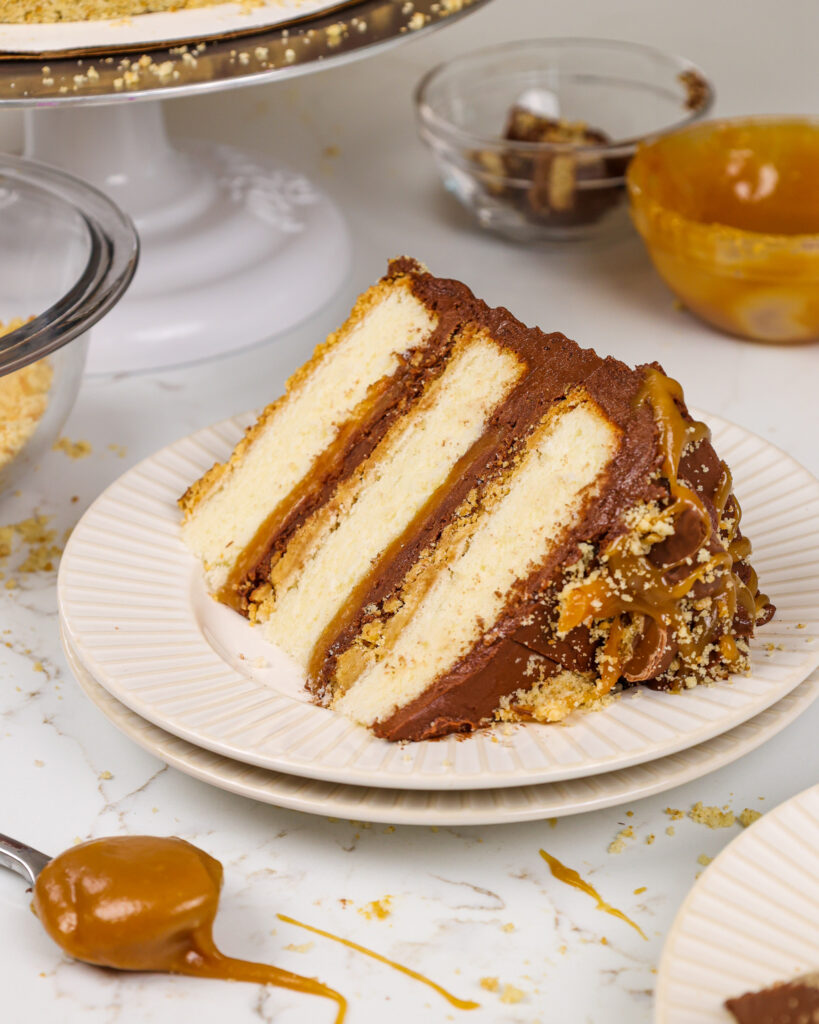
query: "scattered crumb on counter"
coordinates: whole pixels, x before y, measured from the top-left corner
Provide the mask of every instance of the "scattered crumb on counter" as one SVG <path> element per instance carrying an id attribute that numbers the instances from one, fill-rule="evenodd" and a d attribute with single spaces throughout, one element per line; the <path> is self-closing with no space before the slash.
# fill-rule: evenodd
<path id="1" fill-rule="evenodd" d="M 670 825 L 666 827 L 665 831 L 667 835 L 671 836 L 675 835 L 675 827 L 672 825 Z"/>
<path id="2" fill-rule="evenodd" d="M 607 849 L 608 853 L 613 854 L 620 854 L 626 849 L 627 845 L 626 840 L 634 838 L 634 831 L 632 826 L 628 826 L 618 832 L 614 839 L 609 845 Z"/>
<path id="3" fill-rule="evenodd" d="M 512 922 L 508 922 L 502 926 L 502 930 L 507 933 L 511 933 L 511 932 L 515 931 L 515 926 Z"/>
<path id="4" fill-rule="evenodd" d="M 704 806 L 700 800 L 688 811 L 688 816 L 695 822 L 706 826 L 712 829 L 731 827 L 737 822 L 733 811 L 722 809 L 715 805 Z"/>
<path id="5" fill-rule="evenodd" d="M 646 892 L 647 888 L 646 886 L 642 886 L 633 890 L 633 894 L 635 895 L 639 895 L 645 892 Z"/>
<path id="6" fill-rule="evenodd" d="M 15 567 L 17 572 L 25 574 L 54 571 L 57 563 L 62 552 L 62 548 L 55 544 L 56 532 L 48 526 L 52 516 L 36 515 L 16 523 L 0 526 L 0 564 L 13 553 L 15 537 L 19 537 L 27 549 L 21 562 Z M 6 589 L 14 589 L 17 585 L 16 581 L 9 579 L 6 584 Z"/>
<path id="7" fill-rule="evenodd" d="M 668 807 L 666 807 L 664 813 L 673 819 L 671 820 L 681 820 L 684 816 L 684 812 L 679 809 Z"/>
<path id="8" fill-rule="evenodd" d="M 291 943 L 284 947 L 285 950 L 300 953 L 307 953 L 314 947 L 314 943 L 311 941 L 301 944 Z"/>
<path id="9" fill-rule="evenodd" d="M 113 779 L 113 774 L 109 770 L 105 770 L 99 773 L 98 778 L 105 781 Z"/>
<path id="10" fill-rule="evenodd" d="M 655 839 L 655 835 L 652 833 L 648 835 L 647 836 L 645 841 L 647 845 L 651 845 L 654 843 Z"/>
<path id="11" fill-rule="evenodd" d="M 480 979 L 480 986 L 484 989 L 491 992 L 499 991 L 499 981 L 497 977 L 484 977 Z"/>
<path id="12" fill-rule="evenodd" d="M 126 446 L 113 443 L 109 443 L 107 447 L 112 452 L 119 458 L 124 458 L 127 454 L 127 450 Z"/>
<path id="13" fill-rule="evenodd" d="M 712 862 L 713 858 L 706 854 L 702 853 L 697 857 L 697 863 L 703 866 L 707 866 Z"/>
<path id="14" fill-rule="evenodd" d="M 500 997 L 500 1001 L 505 1004 L 515 1004 L 521 1002 L 525 996 L 524 992 L 512 984 L 505 984 L 503 991 Z"/>
<path id="15" fill-rule="evenodd" d="M 358 909 L 358 912 L 369 920 L 374 918 L 382 920 L 388 917 L 392 912 L 391 903 L 393 898 L 388 895 L 378 900 L 373 901 Z"/>
<path id="16" fill-rule="evenodd" d="M 52 444 L 53 450 L 62 452 L 71 459 L 77 460 L 89 456 L 92 452 L 92 445 L 86 440 L 80 440 L 73 443 L 68 437 L 61 437 Z"/>
<path id="17" fill-rule="evenodd" d="M 747 828 L 762 816 L 761 812 L 746 807 L 737 817 L 738 822 L 743 828 Z"/>

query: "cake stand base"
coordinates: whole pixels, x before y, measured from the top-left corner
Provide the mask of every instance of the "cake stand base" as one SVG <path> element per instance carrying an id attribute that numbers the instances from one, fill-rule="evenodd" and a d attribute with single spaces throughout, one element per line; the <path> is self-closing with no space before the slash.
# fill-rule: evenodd
<path id="1" fill-rule="evenodd" d="M 325 304 L 344 281 L 350 262 L 350 244 L 344 220 L 333 202 L 309 181 L 270 159 L 225 146 L 196 140 L 172 147 L 166 133 L 159 101 L 73 109 L 35 109 L 26 111 L 25 155 L 60 167 L 96 185 L 133 217 L 141 239 L 140 263 L 131 288 L 117 307 L 93 330 L 88 365 L 89 373 L 106 374 L 148 371 L 195 362 L 238 351 L 293 328 Z"/>

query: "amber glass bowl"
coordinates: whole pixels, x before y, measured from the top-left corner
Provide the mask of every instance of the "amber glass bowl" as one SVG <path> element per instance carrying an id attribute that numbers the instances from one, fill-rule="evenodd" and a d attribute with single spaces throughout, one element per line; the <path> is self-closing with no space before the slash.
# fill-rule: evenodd
<path id="1" fill-rule="evenodd" d="M 797 342 L 819 338 L 819 120 L 792 118 L 756 118 L 704 122 L 640 146 L 627 174 L 632 218 L 661 277 L 692 312 L 720 329 L 745 338 L 769 342 Z"/>

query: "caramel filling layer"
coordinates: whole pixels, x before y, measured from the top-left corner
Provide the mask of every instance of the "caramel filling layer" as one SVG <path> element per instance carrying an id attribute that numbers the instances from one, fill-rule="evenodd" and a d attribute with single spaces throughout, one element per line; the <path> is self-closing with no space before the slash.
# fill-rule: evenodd
<path id="1" fill-rule="evenodd" d="M 376 447 L 400 409 L 405 409 L 420 392 L 418 388 L 407 388 L 408 374 L 400 371 L 391 378 L 375 382 L 349 419 L 340 426 L 334 440 L 314 461 L 309 473 L 304 476 L 260 525 L 253 538 L 235 562 L 224 586 L 217 594 L 217 600 L 245 614 L 248 608 L 248 596 L 256 586 L 264 581 L 276 550 L 282 548 L 304 520 L 328 497 L 335 484 L 347 477 Z"/>

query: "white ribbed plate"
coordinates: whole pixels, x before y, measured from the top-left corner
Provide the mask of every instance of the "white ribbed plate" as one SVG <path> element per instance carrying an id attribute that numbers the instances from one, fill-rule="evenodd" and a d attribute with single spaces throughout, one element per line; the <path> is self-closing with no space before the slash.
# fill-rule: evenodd
<path id="1" fill-rule="evenodd" d="M 430 791 L 356 787 L 302 778 L 249 766 L 202 749 L 164 731 L 129 710 L 95 682 L 62 635 L 67 660 L 83 691 L 102 713 L 130 739 L 171 766 L 206 783 L 252 799 L 298 811 L 360 821 L 410 825 L 460 826 L 512 823 L 587 812 L 640 799 L 695 780 L 732 762 L 760 746 L 792 722 L 819 697 L 819 671 L 815 672 L 787 696 L 751 720 L 708 742 L 670 756 L 614 772 L 564 782 L 488 790 Z"/>
<path id="2" fill-rule="evenodd" d="M 819 786 L 814 786 L 776 807 L 731 842 L 701 876 L 682 905 L 666 941 L 660 964 L 655 1006 L 655 1024 L 727 1024 L 735 1019 L 723 1007 L 724 1000 L 819 969 Z"/>
<path id="3" fill-rule="evenodd" d="M 778 616 L 752 645 L 752 674 L 674 696 L 636 687 L 600 713 L 576 714 L 562 726 L 500 726 L 471 737 L 398 745 L 383 741 L 334 712 L 310 704 L 294 666 L 241 618 L 206 597 L 198 563 L 181 542 L 176 497 L 208 467 L 229 454 L 251 416 L 210 427 L 174 444 L 136 466 L 106 490 L 76 526 L 62 559 L 59 580 L 60 615 L 72 646 L 97 681 L 124 704 L 161 728 L 228 757 L 272 770 L 355 785 L 425 789 L 488 788 L 550 782 L 611 771 L 664 756 L 705 741 L 753 717 L 787 694 L 819 664 L 819 483 L 790 457 L 738 427 L 709 416 L 717 450 L 731 465 L 762 584 L 779 608 Z"/>

